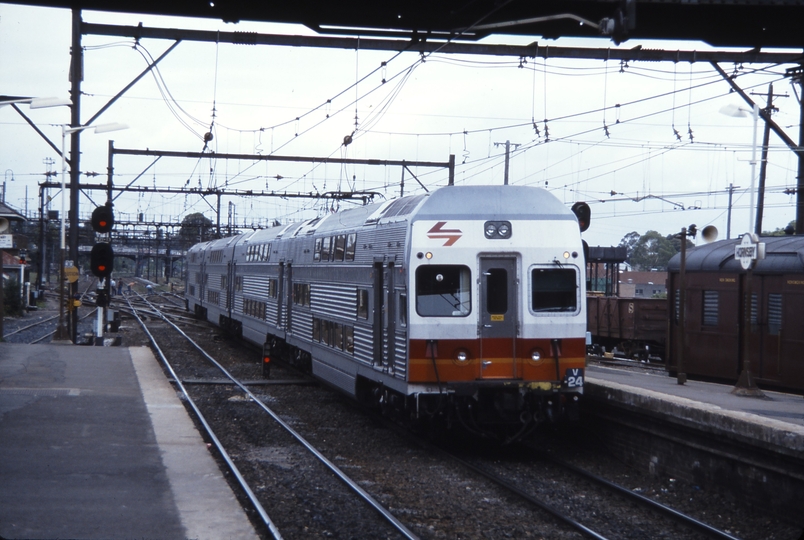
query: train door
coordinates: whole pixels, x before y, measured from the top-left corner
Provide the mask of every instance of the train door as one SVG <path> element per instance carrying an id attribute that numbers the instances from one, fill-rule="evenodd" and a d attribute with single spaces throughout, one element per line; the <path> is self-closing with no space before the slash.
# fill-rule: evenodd
<path id="1" fill-rule="evenodd" d="M 233 313 L 236 272 L 236 262 L 233 255 L 232 258 L 227 265 L 227 271 L 226 288 L 224 292 L 225 296 L 225 307 L 228 317 L 232 318 Z"/>
<path id="2" fill-rule="evenodd" d="M 517 378 L 515 345 L 518 325 L 518 295 L 517 262 L 515 258 L 482 257 L 480 261 L 480 297 L 479 302 L 480 324 L 480 345 L 481 371 L 480 378 Z"/>
<path id="3" fill-rule="evenodd" d="M 285 286 L 285 281 L 284 277 L 285 271 L 285 262 L 279 262 L 279 273 L 277 281 L 278 290 L 276 297 L 276 324 L 277 328 L 284 328 L 284 317 L 283 302 Z"/>
<path id="4" fill-rule="evenodd" d="M 373 288 L 374 302 L 374 365 L 392 366 L 396 348 L 395 337 L 396 323 L 394 319 L 394 266 L 391 262 L 387 268 L 380 262 L 375 262 L 374 267 L 374 284 Z"/>
<path id="5" fill-rule="evenodd" d="M 385 299 L 384 323 L 385 343 L 383 359 L 383 366 L 389 367 L 393 370 L 396 351 L 396 305 L 394 285 L 394 273 L 395 267 L 392 261 L 384 271 L 385 279 L 384 293 Z"/>
<path id="6" fill-rule="evenodd" d="M 206 304 L 206 287 L 208 279 L 207 278 L 207 264 L 205 260 L 202 260 L 200 267 L 200 271 L 198 275 L 198 283 L 199 291 L 198 296 L 200 303 L 202 306 Z"/>

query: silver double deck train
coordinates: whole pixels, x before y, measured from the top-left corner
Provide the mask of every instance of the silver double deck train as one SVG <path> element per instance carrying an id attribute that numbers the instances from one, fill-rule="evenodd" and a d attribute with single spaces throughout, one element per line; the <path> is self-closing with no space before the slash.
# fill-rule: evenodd
<path id="1" fill-rule="evenodd" d="M 186 292 L 188 307 L 198 315 L 266 349 L 266 356 L 282 354 L 306 364 L 316 378 L 356 398 L 410 420 L 438 419 L 479 433 L 500 435 L 509 440 L 522 437 L 541 422 L 574 416 L 583 387 L 585 359 L 585 264 L 578 220 L 557 198 L 539 187 L 505 186 L 448 186 L 430 193 L 371 204 L 309 220 L 198 244 L 189 250 Z"/>

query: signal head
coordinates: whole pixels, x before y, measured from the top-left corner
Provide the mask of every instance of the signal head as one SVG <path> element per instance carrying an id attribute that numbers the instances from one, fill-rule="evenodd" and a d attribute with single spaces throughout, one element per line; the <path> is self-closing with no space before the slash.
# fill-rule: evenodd
<path id="1" fill-rule="evenodd" d="M 576 215 L 581 233 L 587 230 L 590 224 L 591 220 L 591 210 L 588 204 L 584 202 L 575 202 L 571 208 L 572 212 Z"/>
<path id="2" fill-rule="evenodd" d="M 91 219 L 91 224 L 94 231 L 100 233 L 110 233 L 114 224 L 114 217 L 111 205 L 102 205 L 104 206 L 99 206 L 93 211 Z"/>
<path id="3" fill-rule="evenodd" d="M 92 248 L 90 255 L 90 268 L 93 274 L 100 278 L 105 278 L 110 276 L 112 272 L 114 264 L 114 253 L 110 244 L 106 243 L 96 243 Z"/>

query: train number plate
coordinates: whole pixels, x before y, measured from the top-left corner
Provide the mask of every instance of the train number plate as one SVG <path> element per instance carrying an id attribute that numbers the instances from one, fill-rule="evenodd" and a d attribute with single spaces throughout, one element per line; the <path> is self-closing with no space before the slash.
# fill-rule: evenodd
<path id="1" fill-rule="evenodd" d="M 571 388 L 576 387 L 582 387 L 584 378 L 583 375 L 583 368 L 570 368 L 572 369 L 567 369 L 565 382 L 567 387 Z"/>

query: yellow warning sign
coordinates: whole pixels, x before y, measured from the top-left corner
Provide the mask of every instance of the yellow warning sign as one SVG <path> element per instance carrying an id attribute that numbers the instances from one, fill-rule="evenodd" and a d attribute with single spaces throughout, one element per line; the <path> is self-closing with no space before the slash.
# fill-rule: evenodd
<path id="1" fill-rule="evenodd" d="M 491 317 L 491 321 L 496 322 L 500 322 L 504 321 L 504 315 L 502 314 L 492 314 Z"/>
<path id="2" fill-rule="evenodd" d="M 66 278 L 69 283 L 74 283 L 78 280 L 79 276 L 79 271 L 76 266 L 64 267 L 64 273 Z"/>

